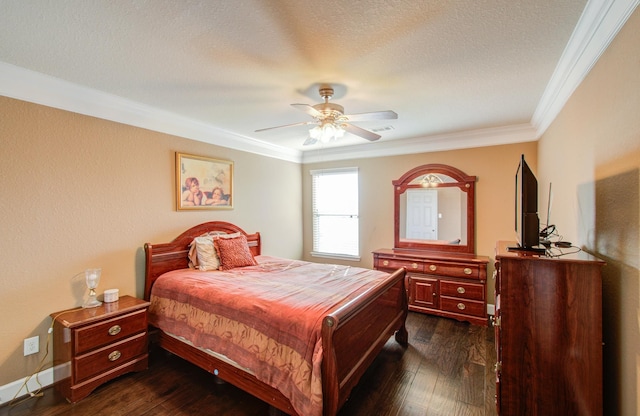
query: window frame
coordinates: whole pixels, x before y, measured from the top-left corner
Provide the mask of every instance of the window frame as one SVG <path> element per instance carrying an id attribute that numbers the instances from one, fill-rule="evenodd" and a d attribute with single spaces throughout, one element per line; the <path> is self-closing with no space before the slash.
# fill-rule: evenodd
<path id="1" fill-rule="evenodd" d="M 309 172 L 312 178 L 311 183 L 311 197 L 312 237 L 312 249 L 310 254 L 314 257 L 329 258 L 344 260 L 361 261 L 360 250 L 360 226 L 359 175 L 359 169 L 356 167 L 345 167 L 343 168 L 315 169 Z M 342 214 L 346 216 L 355 217 L 357 227 L 357 231 L 355 236 L 356 240 L 356 248 L 357 254 L 340 253 L 320 251 L 316 250 L 317 237 L 317 216 L 324 215 L 316 213 L 316 178 L 324 174 L 336 175 L 341 173 L 346 174 L 356 174 L 356 186 L 355 193 L 357 197 L 357 204 L 356 213 Z"/>

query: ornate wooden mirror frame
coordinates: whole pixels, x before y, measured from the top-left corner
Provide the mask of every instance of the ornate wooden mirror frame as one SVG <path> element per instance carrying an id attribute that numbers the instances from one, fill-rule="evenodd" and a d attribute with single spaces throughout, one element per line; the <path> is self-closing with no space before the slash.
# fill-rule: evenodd
<path id="1" fill-rule="evenodd" d="M 406 249 L 425 250 L 456 253 L 475 253 L 475 187 L 476 177 L 467 175 L 459 169 L 443 164 L 426 164 L 410 170 L 397 180 L 392 181 L 394 188 L 394 248 L 399 249 Z M 450 188 L 459 188 L 462 196 L 466 196 L 466 213 L 460 210 L 460 234 L 466 230 L 466 236 L 462 235 L 457 239 L 446 240 L 438 239 L 431 240 L 427 239 L 417 239 L 401 238 L 401 226 L 406 226 L 406 198 L 405 191 L 412 189 L 422 189 L 425 188 L 435 189 Z M 464 201 L 460 200 L 460 204 L 464 209 Z M 438 211 L 438 216 L 442 215 Z"/>

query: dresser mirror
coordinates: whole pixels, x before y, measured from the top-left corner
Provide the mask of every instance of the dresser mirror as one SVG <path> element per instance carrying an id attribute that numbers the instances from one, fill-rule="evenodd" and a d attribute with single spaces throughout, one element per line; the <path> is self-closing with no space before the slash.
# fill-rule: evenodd
<path id="1" fill-rule="evenodd" d="M 475 253 L 474 241 L 475 219 L 475 187 L 476 177 L 468 175 L 456 168 L 441 164 L 426 164 L 407 171 L 400 179 L 392 181 L 394 188 L 394 240 L 395 248 L 425 250 L 459 253 Z"/>

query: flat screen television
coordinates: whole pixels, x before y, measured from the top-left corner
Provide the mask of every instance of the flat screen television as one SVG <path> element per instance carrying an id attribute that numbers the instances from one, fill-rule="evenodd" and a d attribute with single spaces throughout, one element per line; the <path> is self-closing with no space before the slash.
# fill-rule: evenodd
<path id="1" fill-rule="evenodd" d="M 523 154 L 521 157 L 515 177 L 515 227 L 518 246 L 511 249 L 518 250 L 538 252 L 544 253 L 545 249 L 540 246 L 538 209 L 538 184 L 535 176 L 526 162 Z"/>

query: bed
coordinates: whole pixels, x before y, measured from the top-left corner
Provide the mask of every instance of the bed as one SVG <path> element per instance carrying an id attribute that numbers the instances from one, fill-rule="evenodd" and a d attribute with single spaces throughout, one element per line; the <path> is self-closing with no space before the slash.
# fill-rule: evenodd
<path id="1" fill-rule="evenodd" d="M 195 226 L 183 232 L 171 242 L 159 244 L 145 244 L 146 269 L 144 298 L 151 301 L 149 323 L 157 328 L 156 341 L 160 347 L 196 365 L 268 403 L 274 408 L 291 415 L 335 415 L 348 398 L 350 393 L 389 338 L 394 335 L 397 342 L 406 347 L 408 338 L 405 322 L 408 312 L 404 281 L 405 271 L 401 268 L 390 274 L 372 270 L 333 265 L 325 265 L 261 255 L 260 233 L 249 234 L 232 223 L 214 221 Z M 298 312 L 289 309 L 286 329 L 279 330 L 277 336 L 264 337 L 263 327 L 269 322 L 278 322 L 278 316 L 263 315 L 264 310 L 281 310 L 276 307 L 267 307 L 254 314 L 242 310 L 248 303 L 266 306 L 261 285 L 286 278 L 289 285 L 300 279 L 311 279 L 315 274 L 331 278 L 332 285 L 339 280 L 353 285 L 348 291 L 339 288 L 340 300 L 333 294 L 332 300 L 303 305 L 301 310 L 311 309 L 322 314 L 317 318 L 297 324 Z M 212 234 L 241 235 L 256 265 L 212 272 L 189 269 L 189 252 L 192 241 L 197 237 Z M 272 345 L 264 350 L 269 354 L 300 357 L 314 356 L 309 362 L 272 364 L 273 373 L 266 373 L 261 364 L 254 368 L 243 362 L 247 351 L 237 357 L 233 331 L 243 338 L 268 338 Z M 311 395 L 309 407 L 300 402 L 300 394 L 292 394 L 289 384 L 296 386 L 302 381 L 283 382 L 281 372 L 292 371 L 294 379 L 301 375 L 312 385 L 299 388 Z M 231 281 L 242 284 L 254 294 L 248 296 L 220 295 L 219 291 Z M 179 279 L 188 279 L 191 294 L 171 298 L 168 293 L 179 286 Z M 323 283 L 313 290 L 304 289 L 304 297 L 297 298 L 297 302 L 312 302 L 314 292 L 328 292 Z M 221 317 L 220 310 L 232 308 L 222 303 L 227 298 L 233 300 L 238 308 L 233 318 Z M 177 321 L 189 321 L 204 314 L 206 318 L 198 318 L 205 324 L 196 324 L 199 328 L 181 329 Z M 221 321 L 232 322 L 236 329 L 225 329 L 215 335 L 207 332 L 212 326 L 216 332 Z M 306 346 L 289 347 L 289 340 L 295 344 L 304 335 L 310 337 Z M 211 349 L 204 339 L 215 339 L 218 343 Z M 207 307 L 220 308 L 214 312 L 202 312 Z M 247 324 L 249 317 L 257 320 L 256 324 Z M 300 326 L 311 332 L 298 333 Z M 229 341 L 220 345 L 225 336 Z M 264 286 L 264 294 L 271 290 Z M 294 338 L 289 332 L 298 334 Z M 257 297 L 249 302 L 250 296 Z M 163 317 L 164 312 L 171 316 Z"/>

